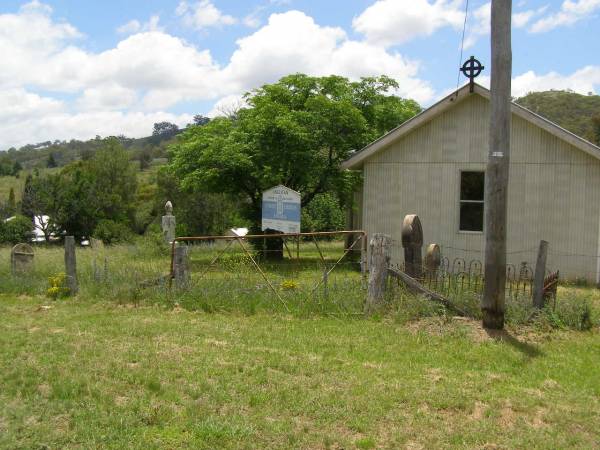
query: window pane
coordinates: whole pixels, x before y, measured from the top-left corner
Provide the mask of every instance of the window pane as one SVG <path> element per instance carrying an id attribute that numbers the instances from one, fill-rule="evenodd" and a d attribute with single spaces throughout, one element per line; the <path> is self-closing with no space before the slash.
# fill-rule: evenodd
<path id="1" fill-rule="evenodd" d="M 484 203 L 460 203 L 460 231 L 483 231 L 484 207 Z"/>
<path id="2" fill-rule="evenodd" d="M 460 200 L 484 200 L 484 172 L 476 172 L 466 171 L 461 173 L 461 189 Z"/>

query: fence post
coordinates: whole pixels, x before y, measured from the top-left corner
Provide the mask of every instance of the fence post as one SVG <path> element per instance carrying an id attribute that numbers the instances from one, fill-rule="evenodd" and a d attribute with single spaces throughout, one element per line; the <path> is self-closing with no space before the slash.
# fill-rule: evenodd
<path id="1" fill-rule="evenodd" d="M 540 309 L 544 306 L 545 301 L 544 296 L 544 282 L 545 276 L 547 255 L 549 243 L 545 240 L 541 240 L 539 246 L 538 254 L 536 264 L 533 289 L 533 306 Z"/>
<path id="2" fill-rule="evenodd" d="M 75 243 L 74 236 L 65 236 L 64 246 L 65 252 L 64 256 L 65 266 L 65 270 L 67 278 L 67 286 L 71 295 L 77 294 L 78 290 L 78 286 L 76 266 L 76 262 Z"/>
<path id="3" fill-rule="evenodd" d="M 174 272 L 175 284 L 177 288 L 184 288 L 188 287 L 189 283 L 190 276 L 189 271 L 189 261 L 188 246 L 183 244 L 175 246 L 174 263 Z"/>
<path id="4" fill-rule="evenodd" d="M 390 237 L 383 234 L 375 234 L 370 242 L 370 251 L 369 276 L 367 300 L 365 307 L 365 315 L 375 311 L 381 305 L 385 291 L 388 273 L 388 269 L 390 258 Z"/>

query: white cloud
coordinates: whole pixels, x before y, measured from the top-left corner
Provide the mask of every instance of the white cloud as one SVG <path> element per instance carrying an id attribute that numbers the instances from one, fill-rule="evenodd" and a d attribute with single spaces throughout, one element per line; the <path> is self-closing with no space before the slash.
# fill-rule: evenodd
<path id="1" fill-rule="evenodd" d="M 121 26 L 116 29 L 117 33 L 122 34 L 132 34 L 140 32 L 155 31 L 163 31 L 162 27 L 159 26 L 159 21 L 160 19 L 158 15 L 153 15 L 148 21 L 142 24 L 137 20 L 132 20 Z"/>
<path id="2" fill-rule="evenodd" d="M 118 135 L 122 134 L 131 137 L 141 137 L 151 135 L 154 122 L 169 121 L 182 127 L 193 121 L 193 116 L 188 114 L 177 115 L 164 112 L 143 113 L 139 112 L 104 111 L 97 112 L 69 113 L 65 112 L 52 114 L 34 115 L 19 121 L 0 121 L 0 147 L 5 148 L 56 139 L 64 140 L 77 139 L 83 140 L 92 138 L 97 135 L 104 136 Z M 23 130 L 27 130 L 27 136 L 23 137 Z"/>
<path id="3" fill-rule="evenodd" d="M 558 27 L 571 25 L 589 16 L 597 10 L 600 9 L 600 0 L 566 0 L 562 3 L 560 11 L 543 18 L 533 24 L 530 31 L 535 33 L 548 31 Z"/>
<path id="4" fill-rule="evenodd" d="M 428 84 L 416 78 L 419 67 L 418 63 L 406 59 L 399 54 L 390 52 L 381 47 L 369 43 L 350 40 L 342 28 L 318 26 L 311 17 L 299 11 L 290 11 L 285 13 L 271 15 L 268 24 L 252 34 L 238 41 L 238 48 L 232 56 L 229 65 L 223 69 L 223 77 L 236 92 L 242 92 L 268 82 L 272 82 L 289 73 L 301 72 L 311 75 L 320 76 L 337 74 L 356 79 L 365 76 L 386 74 L 400 81 L 402 95 L 409 95 L 419 101 L 428 101 L 433 97 L 433 91 Z"/>
<path id="5" fill-rule="evenodd" d="M 476 9 L 469 16 L 467 29 L 470 30 L 465 39 L 464 46 L 465 49 L 472 47 L 479 39 L 490 34 L 491 24 L 491 3 L 487 2 Z M 542 8 L 520 11 L 512 14 L 512 26 L 515 28 L 523 28 L 535 18 L 546 12 L 547 6 L 540 7 Z"/>
<path id="6" fill-rule="evenodd" d="M 113 48 L 100 52 L 91 52 L 77 46 L 81 33 L 71 25 L 51 20 L 49 9 L 40 4 L 31 4 L 16 14 L 0 14 L 0 54 L 7 55 L 0 73 L 0 101 L 18 93 L 24 100 L 12 100 L 11 104 L 37 104 L 40 108 L 31 108 L 20 114 L 20 125 L 13 121 L 0 127 L 0 149 L 10 144 L 69 137 L 84 138 L 101 134 L 140 133 L 142 129 L 150 130 L 157 111 L 164 111 L 181 101 L 202 101 L 239 97 L 243 92 L 278 79 L 290 73 L 301 72 L 316 76 L 337 74 L 356 79 L 362 76 L 386 74 L 400 81 L 399 93 L 425 103 L 435 95 L 429 84 L 419 79 L 419 63 L 367 41 L 351 40 L 342 28 L 321 26 L 303 12 L 295 11 L 271 15 L 266 25 L 236 42 L 238 47 L 224 67 L 216 63 L 208 50 L 199 49 L 179 38 L 160 31 L 138 32 L 124 38 Z M 38 95 L 36 91 L 73 94 L 77 100 L 60 101 Z M 158 16 L 155 21 L 149 21 L 148 26 L 158 26 Z M 83 124 L 81 131 L 74 128 L 79 124 Z M 65 124 L 64 130 L 57 124 Z"/>
<path id="7" fill-rule="evenodd" d="M 400 1 L 396 0 L 378 0 L 353 20 L 353 29 L 365 35 L 369 42 L 386 46 L 403 43 L 418 37 L 431 35 L 440 28 L 449 26 L 456 29 L 461 29 L 464 19 L 464 12 L 462 8 L 462 0 L 436 0 L 432 2 L 425 0 Z"/>
<path id="8" fill-rule="evenodd" d="M 578 93 L 585 94 L 592 92 L 597 93 L 600 86 L 600 66 L 587 66 L 569 75 L 563 75 L 553 71 L 543 75 L 538 75 L 533 71 L 529 71 L 512 79 L 512 96 L 519 97 L 525 95 L 529 92 L 537 91 L 556 90 L 571 90 Z"/>
<path id="9" fill-rule="evenodd" d="M 113 83 L 97 87 L 85 89 L 81 97 L 77 100 L 77 104 L 80 109 L 84 111 L 113 110 L 120 110 L 128 108 L 134 105 L 137 99 L 136 91 L 133 89 L 128 89 Z"/>
<path id="10" fill-rule="evenodd" d="M 219 116 L 230 116 L 238 110 L 247 106 L 246 102 L 242 95 L 233 94 L 224 97 L 220 99 L 214 104 L 212 109 L 205 116 L 212 118 Z"/>
<path id="11" fill-rule="evenodd" d="M 14 89 L 0 90 L 0 104 L 3 106 L 0 109 L 0 123 L 10 121 L 19 121 L 27 118 L 33 114 L 42 115 L 60 112 L 65 108 L 63 102 L 47 97 L 42 97 L 37 94 L 29 92 L 22 88 L 12 88 Z"/>
<path id="12" fill-rule="evenodd" d="M 551 90 L 569 90 L 586 95 L 591 92 L 597 94 L 600 92 L 600 66 L 589 65 L 582 68 L 576 71 L 571 74 L 565 75 L 552 71 L 545 74 L 537 74 L 532 70 L 512 78 L 511 91 L 513 97 L 520 97 L 525 95 L 530 92 L 546 91 Z M 490 80 L 490 76 L 482 76 L 477 79 L 477 82 L 489 88 Z"/>
<path id="13" fill-rule="evenodd" d="M 198 29 L 205 29 L 211 27 L 218 27 L 226 25 L 234 25 L 238 20 L 232 16 L 223 13 L 209 0 L 202 0 L 190 5 L 186 0 L 181 1 L 176 9 L 176 15 L 180 16 L 186 26 L 192 27 Z"/>

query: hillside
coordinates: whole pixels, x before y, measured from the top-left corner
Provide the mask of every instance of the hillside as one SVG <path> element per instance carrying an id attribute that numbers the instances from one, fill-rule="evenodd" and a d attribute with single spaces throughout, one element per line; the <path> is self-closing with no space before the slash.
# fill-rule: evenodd
<path id="1" fill-rule="evenodd" d="M 600 95 L 583 95 L 568 91 L 546 91 L 544 92 L 534 92 L 515 100 L 516 103 L 548 119 L 566 129 L 596 144 L 600 144 L 600 122 L 597 122 L 596 129 L 594 127 L 593 117 L 600 118 Z"/>

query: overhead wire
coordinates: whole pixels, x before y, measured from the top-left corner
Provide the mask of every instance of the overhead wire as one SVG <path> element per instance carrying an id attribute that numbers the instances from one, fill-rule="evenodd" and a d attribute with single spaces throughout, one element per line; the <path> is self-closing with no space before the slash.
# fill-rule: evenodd
<path id="1" fill-rule="evenodd" d="M 466 0 L 464 20 L 462 34 L 460 50 L 460 55 L 459 57 L 458 70 L 456 88 L 456 93 L 458 93 L 459 84 L 460 82 L 460 78 L 462 63 L 464 47 L 465 34 L 468 16 L 469 0 Z"/>

